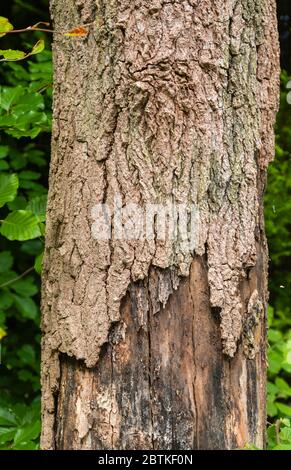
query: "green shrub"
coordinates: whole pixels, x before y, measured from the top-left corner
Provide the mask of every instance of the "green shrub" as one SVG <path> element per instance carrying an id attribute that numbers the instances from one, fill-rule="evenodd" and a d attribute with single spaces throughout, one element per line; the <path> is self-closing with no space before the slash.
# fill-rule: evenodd
<path id="1" fill-rule="evenodd" d="M 41 261 L 44 242 L 44 232 L 51 119 L 51 91 L 52 75 L 51 52 L 45 51 L 28 61 L 19 63 L 10 62 L 3 65 L 0 92 L 0 127 L 2 134 L 0 145 L 0 295 L 0 330 L 1 364 L 0 386 L 1 390 L 0 409 L 0 449 L 37 449 L 40 431 L 39 382 L 40 354 L 39 310 Z"/>
<path id="2" fill-rule="evenodd" d="M 291 107 L 287 101 L 287 95 L 290 91 L 286 85 L 291 79 L 284 71 L 281 76 L 281 87 L 280 110 L 277 118 L 276 131 L 276 158 L 270 166 L 267 190 L 265 198 L 265 211 L 266 227 L 270 253 L 270 303 L 273 307 L 269 307 L 269 345 L 268 360 L 269 364 L 268 375 L 268 396 L 267 407 L 269 423 L 267 432 L 269 449 L 278 450 L 291 450 L 291 428 L 290 424 L 291 414 L 291 315 L 290 302 L 291 268 L 291 239 L 290 234 L 291 222 Z"/>

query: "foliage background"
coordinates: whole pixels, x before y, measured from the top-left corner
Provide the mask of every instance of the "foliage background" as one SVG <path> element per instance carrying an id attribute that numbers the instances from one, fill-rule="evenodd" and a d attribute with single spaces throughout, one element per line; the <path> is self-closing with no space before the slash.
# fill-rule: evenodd
<path id="1" fill-rule="evenodd" d="M 52 76 L 50 45 L 50 38 L 39 33 L 26 33 L 19 35 L 7 35 L 1 39 L 1 49 L 7 48 L 29 50 L 38 39 L 43 38 L 46 42 L 46 50 L 26 61 L 14 62 L 2 62 L 0 69 L 0 127 L 1 131 L 0 144 L 0 207 L 8 199 L 1 209 L 0 242 L 0 324 L 1 352 L 0 381 L 0 448 L 27 449 L 37 449 L 40 427 L 39 395 L 40 337 L 39 327 L 40 317 L 39 305 L 40 301 L 40 260 L 43 249 L 43 226 L 47 186 L 50 143 Z M 1 8 L 1 16 L 8 17 L 16 28 L 26 27 L 41 20 L 48 21 L 48 6 L 46 0 L 25 2 L 15 0 Z M 8 215 L 11 223 L 5 223 Z M 18 193 L 14 199 L 16 188 Z"/>
<path id="2" fill-rule="evenodd" d="M 40 37 L 46 41 L 46 50 L 26 61 L 16 62 L 1 62 L 0 73 L 0 246 L 0 342 L 2 363 L 0 367 L 0 449 L 38 449 L 40 426 L 40 386 L 39 381 L 40 349 L 39 312 L 40 294 L 40 271 L 43 240 L 50 146 L 52 71 L 50 47 L 50 36 L 34 32 L 17 35 L 13 34 L 1 38 L 1 48 L 29 50 Z M 270 249 L 269 366 L 268 399 L 268 448 L 278 450 L 291 449 L 291 315 L 290 302 L 291 268 L 291 104 L 286 103 L 288 92 L 291 101 L 291 33 L 291 6 L 289 0 L 280 0 L 277 5 L 282 53 L 281 105 L 276 128 L 276 159 L 270 167 L 268 185 L 265 201 L 266 226 Z M 0 15 L 9 18 L 15 28 L 27 27 L 41 21 L 49 21 L 48 0 L 14 0 L 2 6 Z"/>

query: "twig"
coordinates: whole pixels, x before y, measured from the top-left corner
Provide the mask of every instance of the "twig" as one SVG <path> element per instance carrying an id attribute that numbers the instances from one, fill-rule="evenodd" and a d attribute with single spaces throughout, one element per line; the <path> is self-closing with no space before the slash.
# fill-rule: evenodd
<path id="1" fill-rule="evenodd" d="M 39 22 L 32 26 L 28 26 L 27 28 L 15 29 L 7 31 L 0 31 L 0 34 L 4 33 L 6 34 L 21 33 L 33 31 L 38 31 L 50 33 L 62 34 L 67 34 L 71 32 L 74 28 L 74 26 L 72 29 L 68 30 L 60 31 L 52 29 L 46 28 L 41 28 L 37 26 L 41 24 L 48 25 L 49 25 L 49 23 Z M 97 22 L 92 22 L 90 23 L 89 23 L 77 26 L 77 28 L 85 28 L 93 25 Z"/>
<path id="2" fill-rule="evenodd" d="M 29 27 L 21 29 L 16 29 L 8 31 L 0 31 L 0 34 L 4 33 L 7 34 L 20 33 L 32 31 L 39 31 L 52 33 L 56 33 L 57 31 L 45 28 L 41 28 L 30 26 Z"/>
<path id="3" fill-rule="evenodd" d="M 15 278 L 12 279 L 0 285 L 0 289 L 1 288 L 5 287 L 9 285 L 26 276 L 30 272 L 34 270 L 34 267 L 31 267 L 29 268 L 21 274 Z"/>

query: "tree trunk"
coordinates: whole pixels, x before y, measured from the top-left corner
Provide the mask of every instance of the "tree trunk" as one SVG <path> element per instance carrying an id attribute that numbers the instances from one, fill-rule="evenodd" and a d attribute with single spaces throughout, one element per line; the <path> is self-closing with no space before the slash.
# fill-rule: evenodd
<path id="1" fill-rule="evenodd" d="M 56 33 L 54 40 L 54 113 L 45 259 L 43 271 L 43 344 L 42 369 L 43 449 L 231 449 L 253 444 L 263 448 L 266 421 L 265 416 L 267 257 L 262 204 L 267 165 L 273 156 L 273 130 L 278 94 L 278 48 L 275 0 L 185 0 L 164 2 L 160 0 L 51 0 L 51 15 L 57 32 L 90 23 L 87 37 L 69 37 Z M 152 234 L 145 231 L 148 208 L 155 209 Z M 178 229 L 170 230 L 172 212 Z M 165 219 L 160 216 L 167 207 Z"/>

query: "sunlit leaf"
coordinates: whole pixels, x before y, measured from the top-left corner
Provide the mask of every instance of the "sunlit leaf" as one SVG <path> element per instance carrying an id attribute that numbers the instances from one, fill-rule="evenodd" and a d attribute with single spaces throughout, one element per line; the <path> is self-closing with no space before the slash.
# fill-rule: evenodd
<path id="1" fill-rule="evenodd" d="M 7 18 L 0 16 L 0 37 L 6 36 L 5 35 L 8 31 L 13 30 L 13 26 L 9 21 Z"/>
<path id="2" fill-rule="evenodd" d="M 0 427 L 0 443 L 4 444 L 5 443 L 13 440 L 14 437 L 17 429 L 16 427 Z"/>
<path id="3" fill-rule="evenodd" d="M 27 204 L 26 210 L 27 210 L 31 211 L 34 215 L 36 215 L 38 219 L 40 222 L 44 222 L 46 218 L 47 195 L 41 195 L 43 196 L 38 196 L 29 201 L 28 206 Z"/>
<path id="4" fill-rule="evenodd" d="M 289 444 L 280 444 L 275 446 L 272 450 L 291 450 L 291 443 Z"/>
<path id="5" fill-rule="evenodd" d="M 291 416 L 291 406 L 286 405 L 282 403 L 276 402 L 277 407 L 280 412 L 287 416 Z"/>
<path id="6" fill-rule="evenodd" d="M 10 60 L 14 61 L 15 60 L 19 60 L 25 57 L 26 53 L 22 51 L 18 50 L 8 49 L 6 50 L 0 50 L 0 56 L 3 56 L 3 59 L 0 59 L 1 60 Z"/>
<path id="7" fill-rule="evenodd" d="M 25 90 L 21 85 L 14 87 L 5 87 L 1 86 L 0 89 L 0 108 L 4 109 L 5 111 L 9 111 L 10 107 L 19 99 L 19 97 L 25 93 Z"/>
<path id="8" fill-rule="evenodd" d="M 19 210 L 11 213 L 2 221 L 0 232 L 1 234 L 10 240 L 17 240 L 22 241 L 32 239 L 41 236 L 41 231 L 39 227 L 39 222 L 36 216 L 32 212 L 24 210 Z"/>
<path id="9" fill-rule="evenodd" d="M 29 55 L 32 55 L 37 54 L 43 51 L 45 46 L 44 40 L 42 39 L 40 39 L 33 47 Z"/>
<path id="10" fill-rule="evenodd" d="M 16 196 L 19 183 L 18 178 L 16 174 L 1 174 L 0 177 L 0 207 L 2 207 L 5 203 L 13 201 Z"/>
<path id="11" fill-rule="evenodd" d="M 1 326 L 0 329 L 0 342 L 7 334 L 7 333 Z"/>
<path id="12" fill-rule="evenodd" d="M 291 444 L 291 428 L 286 426 L 285 428 L 284 426 L 280 432 L 280 439 L 287 442 Z"/>
<path id="13" fill-rule="evenodd" d="M 14 438 L 14 444 L 18 445 L 21 444 L 26 444 L 30 442 L 38 437 L 40 433 L 40 421 L 36 421 L 35 423 L 31 423 L 27 426 L 18 428 Z"/>

